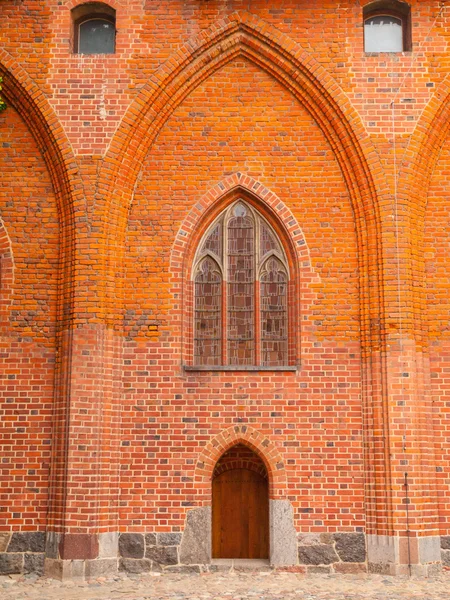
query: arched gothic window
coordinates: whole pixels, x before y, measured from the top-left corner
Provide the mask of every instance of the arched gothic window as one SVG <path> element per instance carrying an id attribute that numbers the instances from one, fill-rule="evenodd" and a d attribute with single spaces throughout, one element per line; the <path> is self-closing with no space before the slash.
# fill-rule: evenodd
<path id="1" fill-rule="evenodd" d="M 208 229 L 200 242 L 195 259 L 193 272 L 194 294 L 194 365 L 199 366 L 254 366 L 279 367 L 288 365 L 288 289 L 289 273 L 283 248 L 274 230 L 262 216 L 243 200 L 238 200 L 221 214 Z"/>

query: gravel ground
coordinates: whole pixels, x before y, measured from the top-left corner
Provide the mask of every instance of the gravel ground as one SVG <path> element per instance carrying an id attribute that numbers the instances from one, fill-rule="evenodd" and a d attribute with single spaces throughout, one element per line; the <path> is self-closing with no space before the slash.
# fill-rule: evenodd
<path id="1" fill-rule="evenodd" d="M 434 579 L 412 579 L 374 575 L 309 575 L 274 571 L 260 572 L 231 572 L 226 573 L 182 574 L 158 574 L 141 576 L 119 575 L 111 579 L 100 578 L 88 583 L 60 582 L 34 576 L 12 576 L 0 577 L 0 600 L 158 600 L 162 599 L 181 600 L 276 600 L 290 599 L 313 600 L 363 600 L 417 599 L 430 600 L 450 598 L 450 573 L 445 573 Z"/>

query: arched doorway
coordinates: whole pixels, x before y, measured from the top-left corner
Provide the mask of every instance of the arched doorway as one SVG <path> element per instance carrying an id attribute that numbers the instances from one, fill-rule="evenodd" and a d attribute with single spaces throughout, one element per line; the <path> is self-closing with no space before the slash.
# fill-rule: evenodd
<path id="1" fill-rule="evenodd" d="M 238 559 L 242 558 L 251 559 L 269 559 L 269 514 L 268 473 L 262 460 L 249 448 L 242 444 L 238 444 L 229 449 L 218 461 L 214 471 L 212 483 L 212 558 Z"/>

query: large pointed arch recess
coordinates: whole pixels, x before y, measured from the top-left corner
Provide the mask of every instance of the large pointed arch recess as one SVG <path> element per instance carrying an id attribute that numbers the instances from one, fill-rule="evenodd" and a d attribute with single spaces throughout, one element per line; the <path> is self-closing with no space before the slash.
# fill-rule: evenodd
<path id="1" fill-rule="evenodd" d="M 378 158 L 356 112 L 345 95 L 327 72 L 299 46 L 288 37 L 258 18 L 245 12 L 238 12 L 223 20 L 187 43 L 154 74 L 130 107 L 112 141 L 105 159 L 99 182 L 99 200 L 103 205 L 103 221 L 108 224 L 109 264 L 105 265 L 108 273 L 107 285 L 113 285 L 115 292 L 104 296 L 114 299 L 108 311 L 116 323 L 119 319 L 117 297 L 120 287 L 117 280 L 121 272 L 124 234 L 128 212 L 138 175 L 151 146 L 165 122 L 184 99 L 199 85 L 216 71 L 238 56 L 243 56 L 270 74 L 296 97 L 316 121 L 334 152 L 347 186 L 354 210 L 361 269 L 365 282 L 369 272 L 381 272 L 375 265 L 380 263 L 378 203 L 376 197 L 385 194 L 387 188 L 383 181 L 377 194 L 371 172 L 383 173 Z M 373 288 L 374 298 L 378 298 L 378 283 Z"/>

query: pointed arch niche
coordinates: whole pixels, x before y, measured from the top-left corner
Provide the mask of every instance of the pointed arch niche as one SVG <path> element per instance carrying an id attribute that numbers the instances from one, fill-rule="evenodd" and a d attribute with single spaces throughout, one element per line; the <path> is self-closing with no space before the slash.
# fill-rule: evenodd
<path id="1" fill-rule="evenodd" d="M 228 473 L 234 469 L 244 469 L 260 475 L 267 483 L 267 488 L 264 492 L 268 497 L 268 512 L 264 516 L 269 527 L 268 557 L 272 566 L 292 566 L 298 563 L 297 535 L 294 524 L 294 510 L 287 496 L 288 482 L 283 458 L 274 442 L 264 433 L 246 424 L 233 426 L 222 430 L 212 437 L 202 451 L 196 463 L 194 488 L 200 495 L 197 502 L 197 507 L 187 513 L 186 526 L 181 545 L 181 554 L 182 560 L 186 559 L 186 564 L 210 563 L 212 557 L 213 497 L 214 479 L 224 473 Z M 204 540 L 203 544 L 196 544 L 194 550 L 191 541 L 193 537 Z"/>
<path id="2" fill-rule="evenodd" d="M 172 273 L 182 275 L 179 287 L 174 286 L 174 294 L 179 298 L 182 315 L 182 364 L 186 370 L 296 370 L 299 364 L 300 281 L 299 270 L 301 265 L 303 287 L 318 279 L 311 270 L 308 250 L 300 228 L 294 216 L 278 197 L 252 178 L 236 173 L 220 183 L 203 197 L 187 217 L 179 232 L 172 252 Z M 302 305 L 302 313 L 308 309 Z M 309 293 L 308 305 L 312 297 Z"/>
<path id="3" fill-rule="evenodd" d="M 212 559 L 269 559 L 269 496 L 268 473 L 263 461 L 252 449 L 245 445 L 238 443 L 225 452 L 216 463 L 212 479 Z"/>

